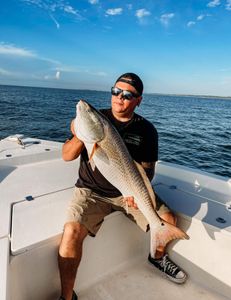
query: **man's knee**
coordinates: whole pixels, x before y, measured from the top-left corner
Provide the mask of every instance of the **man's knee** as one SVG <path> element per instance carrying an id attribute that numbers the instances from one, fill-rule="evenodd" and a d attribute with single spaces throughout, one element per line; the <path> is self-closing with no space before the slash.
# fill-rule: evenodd
<path id="1" fill-rule="evenodd" d="M 64 231 L 63 235 L 65 240 L 70 241 L 82 242 L 86 236 L 87 236 L 88 232 L 87 228 L 83 225 L 79 223 L 75 222 L 69 222 L 64 225 Z"/>

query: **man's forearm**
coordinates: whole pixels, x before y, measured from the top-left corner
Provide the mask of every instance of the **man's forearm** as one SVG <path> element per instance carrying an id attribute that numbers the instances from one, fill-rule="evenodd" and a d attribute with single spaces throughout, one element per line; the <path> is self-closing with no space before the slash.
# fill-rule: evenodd
<path id="1" fill-rule="evenodd" d="M 72 139 L 66 141 L 63 146 L 62 151 L 62 158 L 66 161 L 70 161 L 75 159 L 78 158 L 78 157 L 82 151 L 84 147 L 84 146 L 83 142 L 79 140 L 76 136 L 73 136 Z"/>

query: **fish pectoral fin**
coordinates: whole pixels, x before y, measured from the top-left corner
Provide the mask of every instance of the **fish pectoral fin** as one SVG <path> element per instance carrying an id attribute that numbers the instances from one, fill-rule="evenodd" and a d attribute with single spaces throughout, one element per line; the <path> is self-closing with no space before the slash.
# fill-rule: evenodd
<path id="1" fill-rule="evenodd" d="M 92 148 L 92 151 L 89 158 L 89 161 L 91 161 L 94 154 L 97 150 L 99 146 L 97 145 L 99 144 L 95 143 L 94 144 Z"/>
<path id="2" fill-rule="evenodd" d="M 90 164 L 93 171 L 94 171 L 96 167 L 94 162 L 93 157 L 98 148 L 99 147 L 97 143 L 94 143 L 93 148 L 92 146 L 91 154 L 90 154 L 88 163 Z"/>
<path id="3" fill-rule="evenodd" d="M 97 154 L 97 158 L 98 158 L 104 163 L 108 165 L 110 164 L 110 162 L 109 158 L 107 154 L 99 144 L 95 143 L 92 148 L 91 153 L 89 156 L 89 162 L 91 165 L 92 167 L 94 164 L 94 168 L 92 168 L 94 171 L 95 167 L 95 164 L 93 160 L 93 156 Z"/>
<path id="4" fill-rule="evenodd" d="M 144 181 L 144 183 L 146 187 L 148 190 L 149 194 L 151 198 L 154 209 L 156 209 L 156 197 L 155 195 L 149 179 L 147 176 L 145 171 L 141 164 L 140 164 L 135 161 L 134 162 Z"/>
<path id="5" fill-rule="evenodd" d="M 90 165 L 93 171 L 95 171 L 95 169 L 96 167 L 94 162 L 93 159 L 89 160 L 88 162 Z"/>
<path id="6" fill-rule="evenodd" d="M 156 228 L 152 228 L 150 225 L 151 228 L 150 232 L 151 236 L 151 247 L 150 249 L 152 257 L 154 257 L 156 249 L 160 246 L 164 247 L 171 241 L 175 239 L 189 239 L 189 236 L 182 230 L 174 225 L 171 224 L 161 219 L 161 221 L 160 225 Z"/>

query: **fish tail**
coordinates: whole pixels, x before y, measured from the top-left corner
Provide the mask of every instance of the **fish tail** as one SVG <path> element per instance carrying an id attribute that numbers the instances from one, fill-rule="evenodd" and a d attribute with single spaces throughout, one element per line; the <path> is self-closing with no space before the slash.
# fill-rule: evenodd
<path id="1" fill-rule="evenodd" d="M 175 239 L 189 239 L 189 237 L 184 231 L 177 227 L 163 220 L 162 219 L 159 226 L 154 228 L 151 227 L 151 234 L 150 253 L 154 259 L 155 255 L 156 249 L 160 246 L 164 247 L 171 241 Z"/>

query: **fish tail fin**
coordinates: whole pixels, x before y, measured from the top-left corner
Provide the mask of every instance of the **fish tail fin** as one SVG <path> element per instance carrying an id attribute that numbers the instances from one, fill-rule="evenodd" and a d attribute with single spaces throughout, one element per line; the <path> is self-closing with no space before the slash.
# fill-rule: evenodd
<path id="1" fill-rule="evenodd" d="M 163 220 L 162 219 L 160 225 L 156 228 L 152 228 L 151 226 L 151 238 L 150 249 L 150 253 L 152 257 L 155 257 L 155 253 L 157 248 L 160 246 L 164 247 L 171 241 L 175 239 L 189 239 L 189 236 L 182 230 L 174 225 L 171 224 Z"/>

